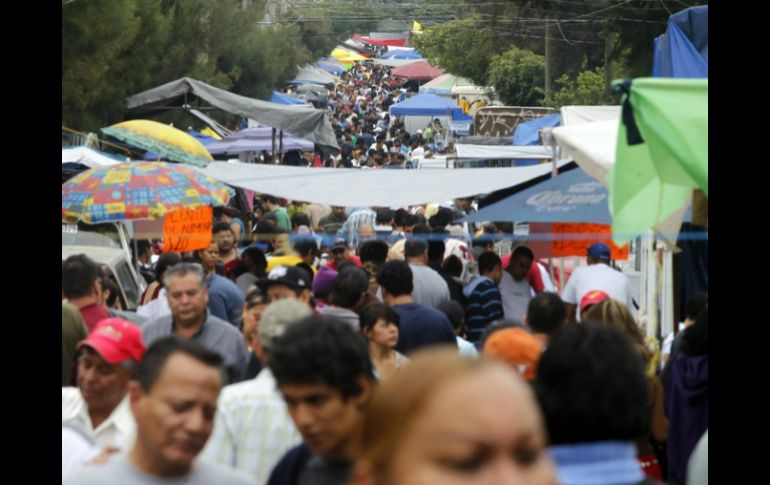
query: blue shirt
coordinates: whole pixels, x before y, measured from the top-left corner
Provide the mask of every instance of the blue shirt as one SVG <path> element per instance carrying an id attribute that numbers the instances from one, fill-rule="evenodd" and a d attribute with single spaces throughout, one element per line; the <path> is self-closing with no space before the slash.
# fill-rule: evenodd
<path id="1" fill-rule="evenodd" d="M 208 310 L 216 317 L 232 324 L 239 328 L 242 328 L 242 316 L 244 301 L 244 296 L 236 284 L 226 278 L 216 274 L 212 274 L 207 279 L 207 283 L 209 295 Z"/>
<path id="2" fill-rule="evenodd" d="M 630 442 L 610 441 L 603 442 L 583 443 L 565 445 L 551 446 L 548 450 L 556 465 L 559 485 L 630 485 L 642 482 L 645 478 L 640 465 L 636 458 L 637 452 L 635 444 Z"/>
<path id="3" fill-rule="evenodd" d="M 399 338 L 395 350 L 403 354 L 427 346 L 449 344 L 457 348 L 457 344 L 452 325 L 445 314 L 431 307 L 414 303 L 393 306 L 393 309 L 400 315 Z"/>

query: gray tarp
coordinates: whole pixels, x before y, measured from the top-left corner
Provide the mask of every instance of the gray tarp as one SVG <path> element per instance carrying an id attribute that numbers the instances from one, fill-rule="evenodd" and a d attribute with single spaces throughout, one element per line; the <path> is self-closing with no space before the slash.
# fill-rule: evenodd
<path id="1" fill-rule="evenodd" d="M 516 185 L 550 173 L 553 168 L 552 164 L 507 168 L 404 170 L 385 169 L 379 170 L 312 168 L 230 162 L 210 162 L 207 167 L 196 170 L 224 183 L 238 187 L 289 199 L 332 205 L 363 207 L 373 206 L 400 207 L 416 204 L 447 201 L 455 198 L 491 192 Z M 558 167 L 569 162 L 565 160 L 557 163 Z"/>
<path id="2" fill-rule="evenodd" d="M 336 81 L 334 76 L 323 69 L 310 65 L 306 65 L 301 67 L 300 66 L 298 73 L 289 83 L 308 83 L 324 85 L 333 85 Z"/>
<path id="3" fill-rule="evenodd" d="M 129 109 L 157 107 L 168 105 L 177 98 L 186 94 L 191 94 L 224 111 L 246 117 L 271 127 L 289 132 L 320 145 L 339 149 L 330 121 L 323 111 L 302 106 L 288 106 L 250 98 L 232 93 L 193 79 L 185 77 L 129 97 L 128 104 Z"/>

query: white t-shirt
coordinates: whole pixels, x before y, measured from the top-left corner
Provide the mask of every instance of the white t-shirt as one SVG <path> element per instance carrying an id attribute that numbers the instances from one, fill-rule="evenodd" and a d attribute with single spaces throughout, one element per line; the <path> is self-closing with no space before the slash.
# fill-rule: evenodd
<path id="1" fill-rule="evenodd" d="M 620 272 L 603 263 L 598 263 L 577 268 L 573 271 L 562 293 L 562 298 L 565 303 L 578 305 L 586 293 L 595 290 L 605 291 L 610 297 L 627 305 L 630 311 L 634 312 L 628 277 Z M 576 317 L 580 321 L 579 310 Z"/>
<path id="2" fill-rule="evenodd" d="M 498 286 L 501 294 L 504 314 L 504 319 L 512 319 L 523 323 L 527 313 L 527 308 L 532 295 L 531 287 L 525 278 L 518 282 L 506 271 L 503 271 L 501 280 Z"/>
<path id="3" fill-rule="evenodd" d="M 418 146 L 418 148 L 416 148 L 411 152 L 411 156 L 412 158 L 423 157 L 425 153 L 424 147 Z"/>

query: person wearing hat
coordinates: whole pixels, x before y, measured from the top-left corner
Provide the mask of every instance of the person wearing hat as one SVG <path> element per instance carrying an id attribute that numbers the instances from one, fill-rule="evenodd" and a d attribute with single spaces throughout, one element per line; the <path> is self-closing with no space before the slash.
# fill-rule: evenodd
<path id="1" fill-rule="evenodd" d="M 330 297 L 334 287 L 334 283 L 337 276 L 338 272 L 326 266 L 319 269 L 312 283 L 312 291 L 316 308 L 331 305 Z"/>
<path id="2" fill-rule="evenodd" d="M 67 422 L 79 427 L 93 440 L 98 447 L 113 447 L 126 450 L 132 445 L 135 435 L 136 426 L 128 401 L 128 385 L 132 377 L 132 367 L 141 360 L 145 350 L 141 329 L 128 321 L 116 318 L 108 318 L 100 321 L 88 337 L 78 344 L 76 387 L 62 387 L 62 422 Z"/>
<path id="3" fill-rule="evenodd" d="M 276 387 L 276 381 L 267 363 L 271 351 L 276 341 L 290 326 L 313 313 L 309 307 L 298 300 L 284 299 L 271 304 L 262 312 L 257 331 L 257 338 L 261 350 L 259 357 L 263 368 L 255 378 L 224 388 L 219 398 L 213 433 L 201 455 L 203 461 L 226 466 L 251 474 L 258 484 L 265 483 L 271 471 L 285 452 L 301 442 L 301 436 L 291 419 L 281 395 Z"/>
<path id="4" fill-rule="evenodd" d="M 340 265 L 347 262 L 352 263 L 360 267 L 362 266 L 361 259 L 357 256 L 351 255 L 350 251 L 350 247 L 344 238 L 336 238 L 333 243 L 331 249 L 333 259 L 325 266 L 331 269 L 337 271 L 339 266 Z"/>
<path id="5" fill-rule="evenodd" d="M 562 293 L 562 298 L 566 304 L 568 319 L 574 322 L 576 318 L 576 312 L 578 305 L 586 294 L 592 291 L 599 290 L 608 294 L 610 298 L 617 300 L 627 305 L 629 309 L 634 308 L 630 288 L 630 282 L 626 275 L 610 266 L 610 248 L 605 244 L 600 242 L 589 246 L 587 254 L 587 266 L 576 268 L 572 273 Z M 579 314 L 576 321 L 582 321 Z"/>
<path id="6" fill-rule="evenodd" d="M 529 382 L 534 381 L 538 362 L 543 349 L 542 343 L 532 334 L 521 328 L 511 327 L 513 328 L 504 328 L 491 334 L 488 339 L 484 342 L 482 355 L 500 359 L 508 363 Z"/>
<path id="7" fill-rule="evenodd" d="M 610 299 L 609 295 L 605 292 L 600 290 L 593 290 L 586 293 L 584 297 L 581 299 L 579 307 L 581 321 L 586 321 L 586 317 L 589 311 L 597 304 Z"/>
<path id="8" fill-rule="evenodd" d="M 261 279 L 257 282 L 257 286 L 267 295 L 268 303 L 270 304 L 276 301 L 289 298 L 299 300 L 310 306 L 312 282 L 311 276 L 305 269 L 295 266 L 281 266 L 274 267 L 269 273 L 266 278 Z"/>

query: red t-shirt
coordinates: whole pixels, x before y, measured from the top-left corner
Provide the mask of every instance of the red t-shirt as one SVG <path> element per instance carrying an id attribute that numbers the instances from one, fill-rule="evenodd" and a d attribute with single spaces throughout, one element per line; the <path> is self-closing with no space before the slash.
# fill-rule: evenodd
<path id="1" fill-rule="evenodd" d="M 102 320 L 110 317 L 107 309 L 94 303 L 81 308 L 80 307 L 80 312 L 90 335 L 98 322 Z"/>
<path id="2" fill-rule="evenodd" d="M 361 261 L 359 257 L 357 256 L 350 256 L 348 260 L 356 265 L 356 266 L 361 267 L 363 266 Z M 327 267 L 336 271 L 337 271 L 337 264 L 335 260 L 333 260 L 328 263 L 327 262 L 326 268 Z"/>
<path id="3" fill-rule="evenodd" d="M 536 261 L 533 261 L 526 275 L 527 281 L 534 290 L 536 294 L 544 291 L 545 287 L 542 278 L 541 274 Z M 505 270 L 508 268 L 512 254 L 507 254 L 501 258 L 502 266 Z"/>

